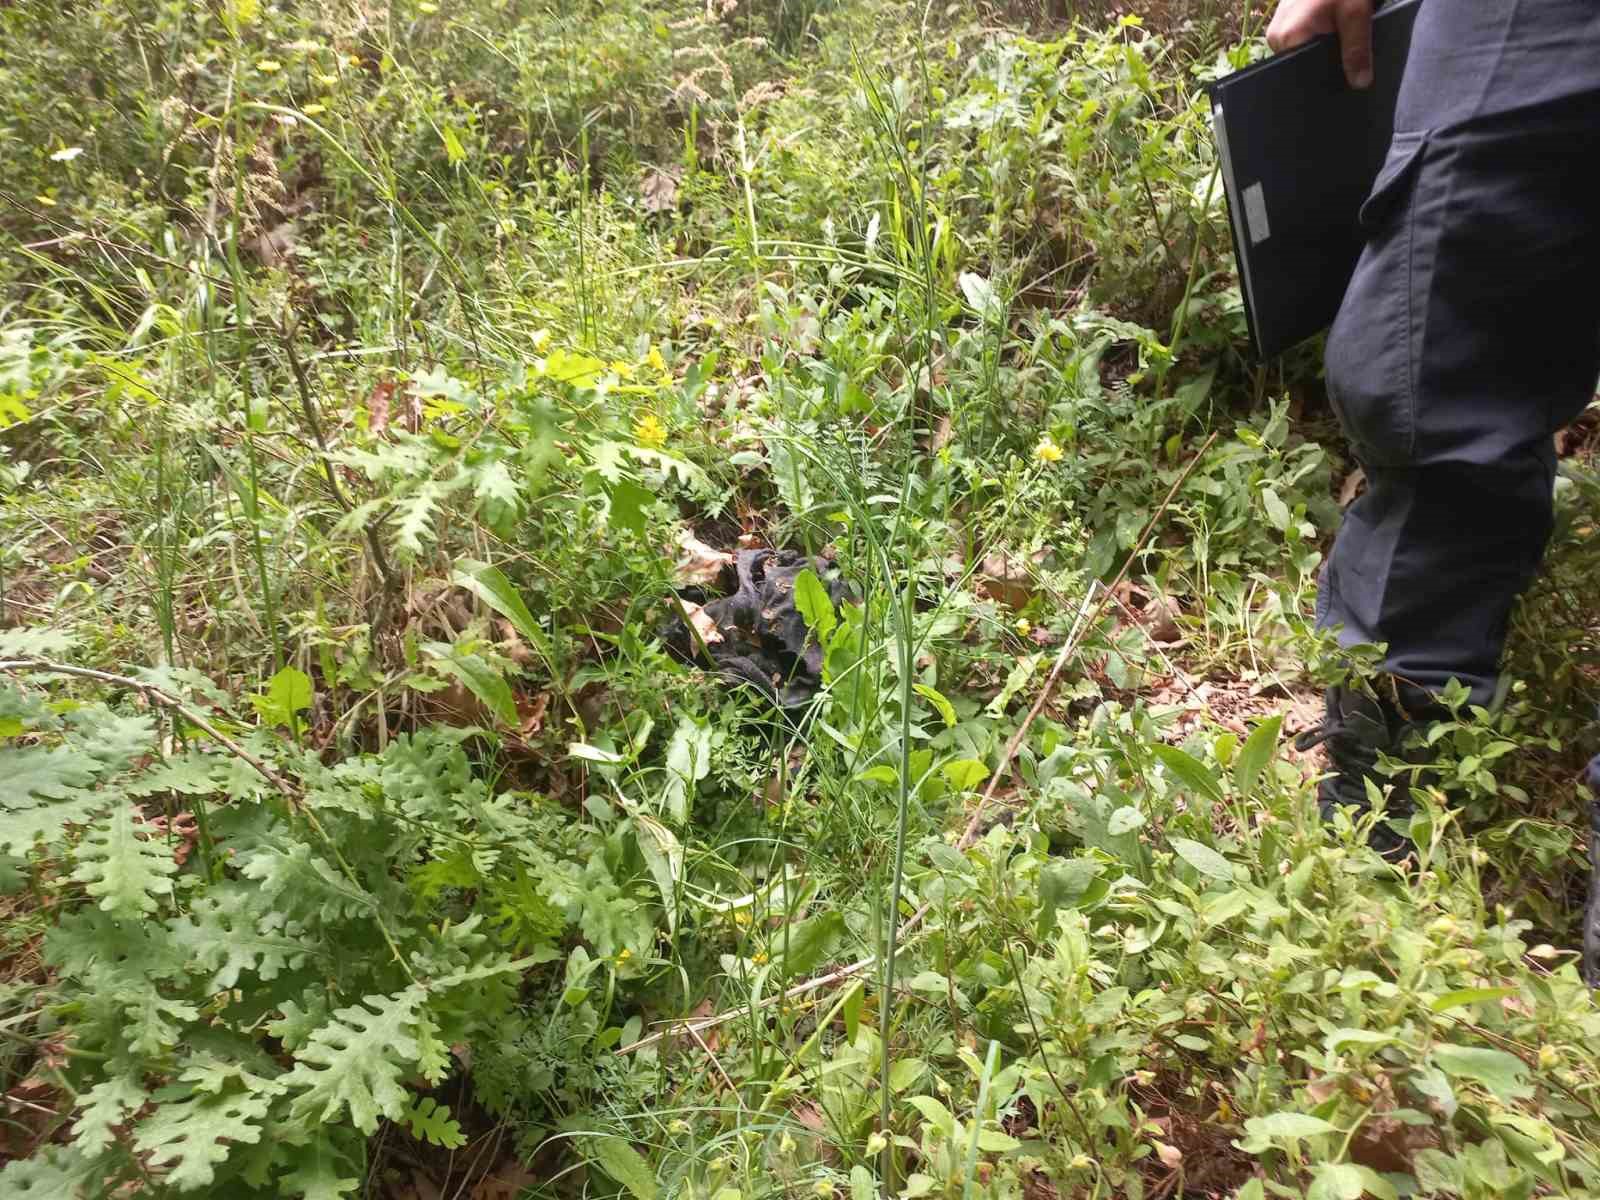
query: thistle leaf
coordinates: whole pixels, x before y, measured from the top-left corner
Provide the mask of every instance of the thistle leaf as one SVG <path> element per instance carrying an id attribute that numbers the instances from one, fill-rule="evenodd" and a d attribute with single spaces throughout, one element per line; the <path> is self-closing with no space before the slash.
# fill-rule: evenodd
<path id="1" fill-rule="evenodd" d="M 156 912 L 161 898 L 170 896 L 172 891 L 171 877 L 178 869 L 173 857 L 161 844 L 139 835 L 134 825 L 132 805 L 124 803 L 115 808 L 104 824 L 90 831 L 75 853 L 79 864 L 72 878 L 85 884 L 88 895 L 99 900 L 99 908 L 119 918 L 131 920 Z"/>
<path id="2" fill-rule="evenodd" d="M 296 1064 L 283 1082 L 298 1092 L 292 1108 L 296 1117 L 321 1122 L 336 1120 L 343 1109 L 348 1108 L 353 1125 L 370 1135 L 381 1117 L 396 1118 L 405 1106 L 407 1094 L 400 1081 L 418 1069 L 424 1025 L 432 1024 L 421 1012 L 425 992 L 415 986 L 388 996 L 375 995 L 333 1013 L 329 1023 L 314 1032 L 296 1055 Z"/>

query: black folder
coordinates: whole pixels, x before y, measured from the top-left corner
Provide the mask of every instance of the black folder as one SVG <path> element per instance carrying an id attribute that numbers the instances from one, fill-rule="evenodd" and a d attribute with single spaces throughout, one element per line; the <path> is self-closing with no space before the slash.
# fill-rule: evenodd
<path id="1" fill-rule="evenodd" d="M 1367 90 L 1352 90 L 1345 80 L 1336 37 L 1328 36 L 1239 70 L 1211 85 L 1213 131 L 1228 205 L 1239 276 L 1252 341 L 1257 355 L 1269 359 L 1331 324 L 1364 244 L 1359 212 L 1384 161 L 1393 132 L 1395 106 L 1420 0 L 1395 0 L 1373 17 L 1374 82 Z"/>

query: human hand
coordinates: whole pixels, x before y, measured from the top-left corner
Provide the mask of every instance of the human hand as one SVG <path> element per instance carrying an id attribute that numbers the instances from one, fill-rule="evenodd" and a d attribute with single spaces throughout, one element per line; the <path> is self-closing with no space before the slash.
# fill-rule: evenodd
<path id="1" fill-rule="evenodd" d="M 1276 54 L 1300 45 L 1319 35 L 1337 32 L 1345 75 L 1351 87 L 1362 90 L 1370 85 L 1373 77 L 1372 58 L 1372 36 L 1373 0 L 1281 0 L 1267 31 L 1267 43 Z"/>

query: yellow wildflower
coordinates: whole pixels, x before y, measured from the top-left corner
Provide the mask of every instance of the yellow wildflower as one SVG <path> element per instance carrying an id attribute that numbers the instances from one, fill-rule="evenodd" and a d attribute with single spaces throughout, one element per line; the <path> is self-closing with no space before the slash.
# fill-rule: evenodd
<path id="1" fill-rule="evenodd" d="M 1052 463 L 1059 462 L 1064 456 L 1064 450 L 1054 442 L 1052 438 L 1047 435 L 1040 439 L 1033 451 L 1033 458 L 1037 461 L 1043 463 Z"/>
<path id="2" fill-rule="evenodd" d="M 668 373 L 667 365 L 658 348 L 652 346 L 646 357 L 646 365 L 664 374 Z"/>
<path id="3" fill-rule="evenodd" d="M 435 3 L 429 2 L 429 0 L 423 0 L 418 5 L 419 11 L 427 15 L 431 15 L 436 14 L 439 10 L 439 6 Z"/>
<path id="4" fill-rule="evenodd" d="M 741 927 L 746 927 L 750 925 L 752 920 L 751 915 L 748 909 L 741 908 L 735 912 L 734 917 L 735 923 Z"/>
<path id="5" fill-rule="evenodd" d="M 625 965 L 631 959 L 632 955 L 631 949 L 625 947 L 620 950 L 615 959 L 617 966 Z"/>
<path id="6" fill-rule="evenodd" d="M 55 207 L 57 202 L 51 197 L 45 194 L 39 194 L 34 197 L 35 202 L 46 207 Z"/>
<path id="7" fill-rule="evenodd" d="M 282 64 L 276 60 L 270 59 L 261 59 L 255 65 L 256 69 L 265 74 L 272 74 L 282 70 Z"/>
<path id="8" fill-rule="evenodd" d="M 326 112 L 326 106 L 320 103 L 313 103 L 305 106 L 301 111 L 307 116 L 316 116 Z"/>
<path id="9" fill-rule="evenodd" d="M 757 951 L 752 956 L 752 962 L 757 965 L 765 965 L 768 961 L 768 954 L 764 951 Z"/>
<path id="10" fill-rule="evenodd" d="M 650 412 L 645 412 L 636 417 L 633 432 L 636 443 L 649 448 L 660 448 L 666 441 L 667 431 L 655 414 Z"/>
<path id="11" fill-rule="evenodd" d="M 1031 622 L 1027 618 L 1019 617 L 1014 623 L 1013 627 L 1016 634 L 1021 637 L 1028 637 L 1032 630 Z"/>

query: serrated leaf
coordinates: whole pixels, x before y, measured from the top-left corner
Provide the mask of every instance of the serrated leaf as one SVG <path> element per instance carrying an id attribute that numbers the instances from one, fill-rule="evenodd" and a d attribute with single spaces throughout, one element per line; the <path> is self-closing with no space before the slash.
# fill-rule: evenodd
<path id="1" fill-rule="evenodd" d="M 124 802 L 113 809 L 106 822 L 90 830 L 74 852 L 78 865 L 71 878 L 86 885 L 86 894 L 99 900 L 98 908 L 120 919 L 133 920 L 157 911 L 161 899 L 172 895 L 171 877 L 178 869 L 171 853 L 163 846 L 139 835 L 134 823 L 132 806 Z"/>
<path id="2" fill-rule="evenodd" d="M 0 658 L 32 658 L 59 659 L 68 655 L 78 644 L 77 635 L 43 626 L 30 627 L 0 628 Z"/>
<path id="3" fill-rule="evenodd" d="M 213 1184 L 216 1166 L 228 1158 L 233 1143 L 254 1143 L 261 1137 L 261 1125 L 271 1105 L 270 1097 L 246 1092 L 221 1096 L 201 1095 L 179 1102 L 162 1105 L 133 1129 L 133 1144 L 138 1151 L 149 1156 L 149 1165 L 165 1172 L 165 1182 L 181 1191 L 191 1191 Z"/>
<path id="4" fill-rule="evenodd" d="M 806 567 L 795 576 L 793 589 L 795 607 L 820 645 L 826 645 L 830 636 L 837 625 L 837 615 L 831 598 L 826 587 L 812 569 Z"/>
<path id="5" fill-rule="evenodd" d="M 1211 847 L 1190 839 L 1173 837 L 1169 840 L 1173 850 L 1186 862 L 1201 874 L 1217 880 L 1230 881 L 1234 879 L 1233 866 L 1227 859 Z"/>
<path id="6" fill-rule="evenodd" d="M 406 555 L 414 557 L 422 554 L 426 544 L 433 540 L 433 520 L 441 494 L 440 486 L 431 480 L 425 482 L 410 496 L 397 497 L 394 501 L 394 512 L 390 519 L 395 531 L 395 544 Z"/>
<path id="7" fill-rule="evenodd" d="M 318 1133 L 307 1146 L 296 1149 L 294 1155 L 295 1170 L 278 1178 L 275 1191 L 282 1197 L 301 1197 L 305 1200 L 341 1200 L 359 1188 L 361 1181 L 360 1174 L 344 1175 L 344 1159 L 332 1148 L 325 1134 Z"/>
<path id="8" fill-rule="evenodd" d="M 78 1153 L 73 1146 L 46 1145 L 27 1158 L 13 1159 L 0 1168 L 0 1195 L 25 1198 L 29 1200 L 83 1200 L 85 1186 L 92 1179 L 97 1184 L 103 1181 L 104 1171 L 94 1160 Z"/>
<path id="9" fill-rule="evenodd" d="M 473 472 L 473 494 L 478 501 L 515 508 L 519 505 L 520 495 L 516 482 L 501 459 L 492 459 Z"/>
<path id="10" fill-rule="evenodd" d="M 113 1129 L 142 1107 L 150 1098 L 140 1081 L 129 1076 L 115 1075 L 101 1081 L 78 1096 L 80 1113 L 73 1126 L 75 1148 L 93 1158 L 110 1146 L 115 1139 Z"/>
<path id="11" fill-rule="evenodd" d="M 4 780 L 4 790 L 0 792 L 0 802 L 7 807 L 23 808 L 30 801 L 68 799 L 94 780 L 102 769 L 98 763 L 70 749 L 59 747 L 28 746 L 20 748 L 0 747 L 0 780 Z"/>
<path id="12" fill-rule="evenodd" d="M 352 1123 L 362 1133 L 371 1134 L 382 1117 L 395 1118 L 404 1108 L 407 1096 L 401 1080 L 417 1070 L 425 1019 L 421 1012 L 425 992 L 415 986 L 392 994 L 366 996 L 362 1002 L 335 1011 L 327 1024 L 314 1031 L 295 1055 L 295 1066 L 282 1080 L 296 1094 L 291 1111 L 299 1118 L 322 1122 L 335 1121 L 346 1108 Z"/>
<path id="13" fill-rule="evenodd" d="M 459 1124 L 452 1116 L 449 1107 L 438 1103 L 433 1097 L 419 1097 L 402 1115 L 401 1120 L 414 1137 L 433 1145 L 453 1149 L 465 1144 L 466 1138 Z"/>
<path id="14" fill-rule="evenodd" d="M 207 993 L 230 990 L 237 986 L 243 973 L 248 971 L 263 981 L 270 981 L 305 961 L 316 943 L 299 931 L 298 922 L 280 921 L 289 932 L 258 932 L 255 896 L 249 889 L 219 885 L 205 896 L 195 901 L 189 913 L 166 923 L 174 945 L 182 951 L 189 971 L 204 978 Z"/>

